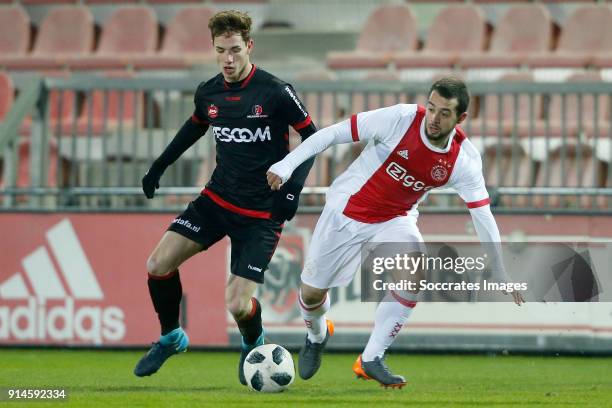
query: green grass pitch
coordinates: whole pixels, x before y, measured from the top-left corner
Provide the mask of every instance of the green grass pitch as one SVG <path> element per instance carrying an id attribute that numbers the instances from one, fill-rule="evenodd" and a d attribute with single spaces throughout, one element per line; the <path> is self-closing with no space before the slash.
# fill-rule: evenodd
<path id="1" fill-rule="evenodd" d="M 39 350 L 0 349 L 0 388 L 14 387 L 19 388 L 65 388 L 69 396 L 66 402 L 7 402 L 5 395 L 0 398 L 0 406 L 43 408 L 49 406 L 74 407 L 257 407 L 334 406 L 378 408 L 390 406 L 435 407 L 463 406 L 467 407 L 546 406 L 551 407 L 612 406 L 612 358 L 434 355 L 412 355 L 390 354 L 388 361 L 391 369 L 408 377 L 408 384 L 403 390 L 383 389 L 373 382 L 354 379 L 351 369 L 356 354 L 325 354 L 321 371 L 310 381 L 297 380 L 286 392 L 279 394 L 258 394 L 240 385 L 237 378 L 238 353 L 225 352 L 191 351 L 171 358 L 157 374 L 148 378 L 136 378 L 132 373 L 133 366 L 144 352 L 137 351 Z"/>

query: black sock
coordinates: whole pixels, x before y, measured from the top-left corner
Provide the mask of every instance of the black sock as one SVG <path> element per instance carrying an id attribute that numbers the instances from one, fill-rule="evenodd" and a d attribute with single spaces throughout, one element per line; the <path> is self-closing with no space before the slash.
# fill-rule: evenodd
<path id="1" fill-rule="evenodd" d="M 148 280 L 148 286 L 150 295 L 161 325 L 161 334 L 164 335 L 173 330 L 179 327 L 179 316 L 180 304 L 182 297 L 182 287 L 178 271 L 178 269 L 167 276 L 153 278 L 150 274 Z"/>
<path id="2" fill-rule="evenodd" d="M 253 297 L 251 299 L 254 309 L 250 315 L 246 319 L 242 320 L 236 322 L 245 342 L 248 344 L 252 344 L 256 341 L 263 331 L 261 313 L 261 306 L 257 299 Z"/>

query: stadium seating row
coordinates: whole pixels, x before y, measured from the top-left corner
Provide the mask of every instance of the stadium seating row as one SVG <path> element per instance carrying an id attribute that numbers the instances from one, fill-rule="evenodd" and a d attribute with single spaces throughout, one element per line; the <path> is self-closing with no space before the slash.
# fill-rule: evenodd
<path id="1" fill-rule="evenodd" d="M 596 98 L 592 94 L 548 95 L 509 94 L 500 96 L 492 94 L 473 99 L 468 120 L 462 125 L 471 135 L 507 137 L 514 135 L 523 138 L 530 136 L 565 137 L 571 139 L 583 137 L 592 138 L 607 138 L 610 131 L 610 96 L 602 94 Z M 56 125 L 61 121 L 61 134 L 97 135 L 116 128 L 119 120 L 124 127 L 141 126 L 144 122 L 144 96 L 142 92 L 113 90 L 106 92 L 95 90 L 85 98 L 79 98 L 74 91 L 55 91 L 50 92 L 49 107 L 50 127 L 56 131 Z M 327 126 L 344 118 L 350 113 L 375 109 L 397 103 L 426 103 L 424 95 L 409 95 L 397 93 L 353 93 L 348 101 L 339 104 L 337 96 L 330 92 L 301 92 L 302 97 L 314 120 L 320 126 Z M 0 120 L 10 108 L 14 95 L 12 83 L 8 73 L 0 71 L 0 80 L 3 85 L 0 95 Z M 592 71 L 571 75 L 568 82 L 603 82 L 600 73 Z M 501 82 L 534 82 L 532 73 L 512 73 L 500 77 Z M 132 77 L 131 73 L 125 71 L 107 72 L 106 77 Z M 370 75 L 368 79 L 399 81 L 396 76 L 390 75 L 386 77 Z M 66 72 L 58 72 L 50 76 L 68 76 Z M 29 133 L 29 124 L 25 123 L 23 133 Z"/>
<path id="2" fill-rule="evenodd" d="M 355 50 L 330 52 L 327 57 L 327 66 L 332 69 L 360 69 L 385 68 L 392 65 L 399 69 L 424 68 L 490 68 L 527 66 L 533 68 L 556 67 L 588 67 L 611 68 L 612 62 L 612 7 L 606 4 L 587 4 L 575 9 L 562 26 L 555 49 L 554 26 L 548 9 L 539 3 L 516 4 L 510 7 L 497 24 L 489 40 L 486 21 L 482 9 L 472 3 L 449 5 L 441 10 L 430 26 L 422 49 L 417 50 L 418 42 L 417 22 L 409 5 L 385 5 L 378 8 L 370 15 L 360 34 Z"/>
<path id="3" fill-rule="evenodd" d="M 182 69 L 191 65 L 213 61 L 214 57 L 209 30 L 203 29 L 202 21 L 207 21 L 213 13 L 211 8 L 203 6 L 186 7 L 181 9 L 169 23 L 159 51 L 157 49 L 159 32 L 157 19 L 152 8 L 141 5 L 119 7 L 104 23 L 98 46 L 94 53 L 94 21 L 89 8 L 80 6 L 63 6 L 52 8 L 42 21 L 32 51 L 28 53 L 30 38 L 30 19 L 21 6 L 0 6 L 0 67 L 11 70 L 54 70 L 68 67 L 72 70 L 124 69 L 130 67 L 141 69 Z"/>
<path id="4" fill-rule="evenodd" d="M 546 96 L 534 94 L 532 98 L 527 94 L 509 94 L 500 96 L 493 94 L 473 99 L 468 119 L 462 126 L 467 129 L 471 135 L 484 136 L 498 136 L 509 137 L 513 134 L 522 137 L 547 135 L 549 137 L 608 137 L 610 126 L 610 96 L 602 94 L 596 98 L 589 94 L 578 95 L 572 94 L 563 96 L 559 94 Z M 316 123 L 322 126 L 327 126 L 345 117 L 346 113 L 370 110 L 398 103 L 426 103 L 425 95 L 409 95 L 394 93 L 374 93 L 366 95 L 358 92 L 353 93 L 351 103 L 347 108 L 350 112 L 338 112 L 338 107 L 334 105 L 335 96 L 331 93 L 316 93 L 306 92 L 303 96 L 304 101 Z M 596 71 L 587 71 L 570 75 L 566 81 L 570 82 L 603 83 L 601 74 Z M 534 82 L 533 72 L 506 73 L 498 79 L 502 82 Z M 390 73 L 369 73 L 365 80 L 388 81 L 400 81 L 399 75 Z M 316 79 L 333 81 L 333 75 L 317 76 L 303 74 L 300 79 L 311 80 Z"/>
<path id="5" fill-rule="evenodd" d="M 88 4 L 92 5 L 105 4 L 135 4 L 139 3 L 158 4 L 182 4 L 205 3 L 228 3 L 228 0 L 19 0 L 16 2 L 24 5 L 52 5 L 75 4 Z M 270 0 L 229 0 L 229 2 L 241 4 L 239 3 L 266 3 Z M 15 3 L 15 0 L 0 0 L 0 4 L 11 4 Z"/>
<path id="6" fill-rule="evenodd" d="M 514 103 L 503 103 L 503 113 L 498 116 L 496 96 L 486 96 L 481 106 L 487 105 L 485 121 L 490 119 L 492 131 L 486 138 L 482 136 L 477 119 L 467 126 L 472 140 L 481 149 L 487 183 L 493 187 L 507 186 L 516 187 L 602 187 L 612 185 L 610 174 L 610 137 L 608 133 L 592 138 L 585 138 L 569 130 L 572 123 L 578 123 L 576 130 L 584 131 L 588 126 L 588 120 L 583 124 L 576 122 L 578 100 L 569 95 L 565 101 L 567 116 L 564 120 L 560 118 L 562 101 L 558 95 L 552 97 L 548 108 L 551 121 L 548 126 L 552 129 L 562 123 L 568 126 L 564 137 L 549 134 L 547 138 L 536 132 L 517 140 L 509 137 L 513 129 Z M 57 137 L 69 138 L 67 144 L 71 144 L 73 131 L 83 134 L 91 130 L 95 137 L 103 126 L 107 130 L 116 125 L 120 117 L 127 133 L 134 134 L 128 127 L 135 125 L 142 129 L 142 123 L 134 123 L 134 119 L 142 116 L 142 112 L 136 112 L 132 109 L 134 98 L 142 99 L 142 94 L 114 91 L 107 94 L 97 91 L 93 93 L 91 102 L 84 102 L 75 128 L 72 124 L 75 104 L 75 94 L 66 91 L 61 97 L 57 92 L 51 95 L 51 117 L 57 122 L 61 119 L 65 127 L 59 134 L 52 123 L 48 181 L 50 186 L 57 186 L 58 165 L 62 165 L 60 185 L 74 185 L 66 178 L 79 167 L 79 159 L 58 151 Z M 336 174 L 344 170 L 360 150 L 358 145 L 338 153 L 317 158 L 316 164 L 306 183 L 311 186 L 328 185 Z M 23 132 L 19 146 L 20 162 L 18 172 L 18 185 L 24 187 L 29 183 L 30 140 L 27 132 Z M 10 106 L 13 96 L 13 87 L 8 75 L 0 72 L 0 123 Z M 556 207 L 568 205 L 568 201 L 559 197 L 554 197 L 547 201 L 540 197 L 533 198 L 524 197 L 504 204 L 516 206 L 529 205 L 537 207 L 550 206 Z M 583 207 L 606 208 L 607 202 L 603 199 L 582 198 L 579 203 Z M 584 119 L 594 114 L 595 104 L 593 98 L 581 100 Z M 524 121 L 530 104 L 521 99 L 519 106 L 519 127 Z M 201 166 L 198 182 L 203 184 L 209 176 L 210 163 L 206 162 Z M 609 110 L 609 100 L 605 97 L 597 105 L 603 118 Z M 504 135 L 497 134 L 500 115 Z M 109 158 L 108 166 L 117 165 L 117 157 Z M 609 133 L 609 121 L 599 125 Z M 541 105 L 536 102 L 537 116 L 542 111 Z M 373 103 L 365 98 L 360 103 Z M 511 77 L 506 80 L 529 79 Z M 575 80 L 594 79 L 576 77 Z M 88 118 L 93 119 L 92 123 L 87 122 Z M 142 107 L 142 102 L 136 106 Z M 104 104 L 107 110 L 104 114 Z"/>
<path id="7" fill-rule="evenodd" d="M 26 5 L 48 5 L 71 4 L 133 4 L 137 3 L 160 4 L 181 4 L 204 3 L 268 3 L 270 0 L 0 0 L 0 4 L 11 4 L 17 2 Z M 504 0 L 500 1 L 496 0 L 406 0 L 406 2 L 415 3 L 478 3 L 482 4 L 501 3 L 528 3 L 534 0 Z M 602 1 L 600 0 L 538 0 L 544 3 L 592 3 Z"/>
<path id="8" fill-rule="evenodd" d="M 549 10 L 540 3 L 523 3 L 510 6 L 490 34 L 482 9 L 474 3 L 446 5 L 430 25 L 422 48 L 418 49 L 419 42 L 416 19 L 409 5 L 382 5 L 372 13 L 360 33 L 356 48 L 351 51 L 337 51 L 328 53 L 327 66 L 332 69 L 365 69 L 394 67 L 398 69 L 429 68 L 471 68 L 528 67 L 589 67 L 612 68 L 612 16 L 612 7 L 605 4 L 589 4 L 576 8 L 566 20 L 557 39 Z M 20 5 L 0 6 L 0 67 L 11 70 L 32 70 L 68 68 L 72 70 L 137 69 L 180 69 L 213 61 L 214 56 L 209 32 L 201 26 L 212 14 L 212 8 L 198 5 L 182 7 L 168 24 L 159 49 L 159 28 L 154 10 L 146 5 L 131 5 L 117 8 L 103 24 L 98 45 L 94 51 L 95 32 L 94 21 L 90 9 L 83 6 L 60 6 L 51 8 L 41 23 L 31 53 L 28 49 L 31 40 L 29 16 Z"/>
<path id="9" fill-rule="evenodd" d="M 123 128 L 130 129 L 135 126 L 141 127 L 143 123 L 143 92 L 113 90 L 106 92 L 99 90 L 92 91 L 88 98 L 84 99 L 79 97 L 74 91 L 66 90 L 67 91 L 51 90 L 49 97 L 49 126 L 52 132 L 62 134 L 91 135 L 100 135 L 116 129 L 120 121 Z M 4 89 L 6 93 L 0 91 L 0 123 L 4 115 L 8 112 L 13 101 L 13 84 L 7 73 L 0 71 L 0 88 Z M 24 135 L 29 135 L 31 130 L 31 118 L 27 116 L 19 131 Z M 106 77 L 130 77 L 131 73 L 123 71 L 107 72 Z M 67 77 L 66 72 L 54 72 L 47 76 L 58 77 Z"/>

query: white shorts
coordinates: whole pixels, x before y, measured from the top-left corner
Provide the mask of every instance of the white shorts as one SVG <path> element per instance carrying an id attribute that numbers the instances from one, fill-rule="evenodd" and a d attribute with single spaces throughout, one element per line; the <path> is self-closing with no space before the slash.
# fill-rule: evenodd
<path id="1" fill-rule="evenodd" d="M 385 222 L 373 224 L 363 223 L 347 217 L 342 213 L 348 197 L 341 199 L 328 200 L 317 223 L 312 237 L 301 278 L 302 282 L 315 288 L 324 289 L 340 286 L 347 286 L 352 280 L 355 274 L 360 268 L 362 245 L 369 242 L 390 242 L 417 243 L 415 250 L 422 250 L 423 239 L 417 227 L 417 217 L 412 215 L 397 217 Z"/>

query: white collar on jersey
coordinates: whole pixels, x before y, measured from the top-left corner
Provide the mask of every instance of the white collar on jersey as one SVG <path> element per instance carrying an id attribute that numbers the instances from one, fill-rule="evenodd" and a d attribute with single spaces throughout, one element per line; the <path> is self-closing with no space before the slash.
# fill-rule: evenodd
<path id="1" fill-rule="evenodd" d="M 425 132 L 425 118 L 421 121 L 420 130 L 420 135 L 423 142 L 429 149 L 435 152 L 442 153 L 447 153 L 450 149 L 456 131 L 453 127 L 453 130 L 452 130 L 446 146 L 444 148 L 440 148 L 435 146 L 430 143 Z"/>

